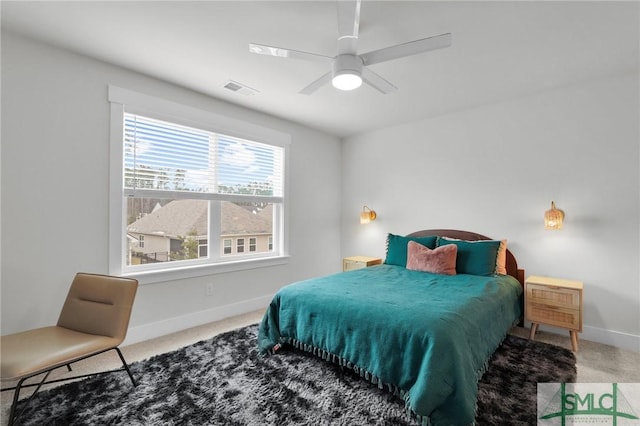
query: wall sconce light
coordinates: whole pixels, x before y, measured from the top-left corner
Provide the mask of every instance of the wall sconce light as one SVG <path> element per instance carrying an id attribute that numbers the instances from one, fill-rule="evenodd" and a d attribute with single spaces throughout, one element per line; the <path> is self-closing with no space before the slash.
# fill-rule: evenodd
<path id="1" fill-rule="evenodd" d="M 375 211 L 371 210 L 370 208 L 365 205 L 363 208 L 363 210 L 360 215 L 360 223 L 363 224 L 367 224 L 376 219 L 377 215 Z"/>
<path id="2" fill-rule="evenodd" d="M 552 200 L 551 205 L 551 209 L 546 211 L 544 217 L 545 229 L 558 230 L 562 229 L 564 216 L 564 212 L 561 210 L 556 208 L 555 204 Z"/>

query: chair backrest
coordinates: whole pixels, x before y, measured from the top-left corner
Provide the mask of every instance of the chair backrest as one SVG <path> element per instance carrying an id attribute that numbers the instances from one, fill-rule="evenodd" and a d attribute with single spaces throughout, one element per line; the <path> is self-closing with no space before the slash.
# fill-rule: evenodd
<path id="1" fill-rule="evenodd" d="M 139 281 L 134 279 L 95 274 L 77 273 L 72 283 L 58 320 L 58 326 L 86 333 L 117 338 L 122 342 L 126 336 L 132 308 Z"/>

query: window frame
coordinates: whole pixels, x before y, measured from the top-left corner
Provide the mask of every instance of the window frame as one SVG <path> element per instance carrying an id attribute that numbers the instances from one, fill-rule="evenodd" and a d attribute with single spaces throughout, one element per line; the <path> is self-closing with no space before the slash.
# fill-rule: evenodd
<path id="1" fill-rule="evenodd" d="M 286 264 L 289 258 L 288 225 L 288 180 L 290 135 L 279 131 L 205 110 L 110 85 L 108 89 L 108 100 L 110 104 L 110 174 L 109 207 L 109 274 L 136 278 L 142 284 L 172 280 Z M 124 258 L 127 249 L 125 192 L 123 182 L 124 165 L 123 160 L 124 112 L 131 113 L 240 138 L 282 147 L 284 151 L 284 172 L 282 202 L 279 208 L 274 210 L 274 224 L 273 235 L 279 235 L 271 252 L 267 254 L 246 254 L 242 256 L 226 255 L 212 251 L 211 241 L 216 240 L 211 235 L 220 239 L 220 226 L 210 219 L 209 242 L 209 258 L 205 261 L 182 261 L 178 264 L 157 266 L 150 269 L 141 269 L 125 265 Z M 219 201 L 212 200 L 209 205 L 217 205 Z"/>

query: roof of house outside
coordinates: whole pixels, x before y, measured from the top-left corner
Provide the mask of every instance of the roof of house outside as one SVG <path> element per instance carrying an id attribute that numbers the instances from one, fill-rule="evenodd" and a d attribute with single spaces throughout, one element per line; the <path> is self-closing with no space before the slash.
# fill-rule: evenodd
<path id="1" fill-rule="evenodd" d="M 272 234 L 272 212 L 273 208 L 271 204 L 258 212 L 254 213 L 246 208 L 237 205 L 231 202 L 222 202 L 222 212 L 221 235 L 228 235 L 249 234 L 253 235 L 260 234 Z"/>
<path id="2" fill-rule="evenodd" d="M 174 200 L 135 221 L 126 228 L 128 232 L 150 235 L 157 235 L 175 238 L 186 236 L 195 229 L 198 236 L 207 235 L 208 208 L 208 200 Z M 272 205 L 269 205 L 261 211 L 254 213 L 243 207 L 231 202 L 222 202 L 222 212 L 221 235 L 237 235 L 272 234 Z"/>

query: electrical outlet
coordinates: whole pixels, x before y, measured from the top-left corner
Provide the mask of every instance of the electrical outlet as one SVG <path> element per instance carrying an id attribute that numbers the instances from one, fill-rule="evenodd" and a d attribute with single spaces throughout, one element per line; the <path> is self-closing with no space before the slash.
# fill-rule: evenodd
<path id="1" fill-rule="evenodd" d="M 214 285 L 211 283 L 210 283 L 206 285 L 205 291 L 205 295 L 208 296 L 213 296 L 214 292 Z"/>

